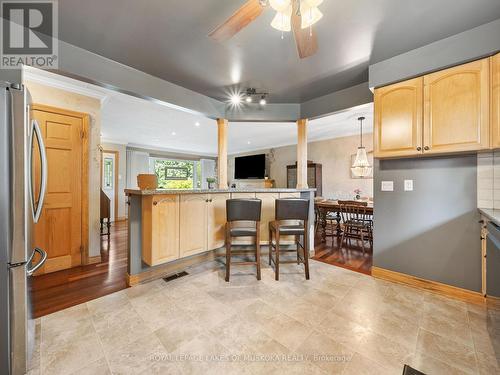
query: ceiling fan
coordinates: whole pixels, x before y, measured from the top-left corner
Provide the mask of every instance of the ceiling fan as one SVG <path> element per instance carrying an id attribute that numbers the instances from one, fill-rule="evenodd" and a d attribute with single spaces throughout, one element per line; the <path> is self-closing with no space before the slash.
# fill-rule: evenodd
<path id="1" fill-rule="evenodd" d="M 257 18 L 269 4 L 277 12 L 271 24 L 272 27 L 283 32 L 286 31 L 293 31 L 298 53 L 301 59 L 314 55 L 317 51 L 318 47 L 317 38 L 313 26 L 322 16 L 322 14 L 317 7 L 324 0 L 247 0 L 235 13 L 209 33 L 209 37 L 217 41 L 222 42 L 229 39 Z"/>

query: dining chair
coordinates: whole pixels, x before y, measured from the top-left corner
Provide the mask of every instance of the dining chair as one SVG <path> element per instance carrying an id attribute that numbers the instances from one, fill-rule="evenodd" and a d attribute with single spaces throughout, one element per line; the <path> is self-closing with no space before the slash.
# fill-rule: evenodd
<path id="1" fill-rule="evenodd" d="M 372 225 L 373 221 L 367 210 L 367 202 L 363 200 L 363 202 L 351 200 L 344 201 L 338 201 L 343 228 L 340 244 L 341 249 L 344 243 L 344 239 L 350 243 L 351 239 L 361 240 L 363 255 L 365 254 L 365 241 L 369 241 L 371 249 L 373 246 L 373 234 Z"/>
<path id="2" fill-rule="evenodd" d="M 226 200 L 226 235 L 225 239 L 226 245 L 226 272 L 225 281 L 229 283 L 231 264 L 236 265 L 255 265 L 257 272 L 257 280 L 261 280 L 260 247 L 260 226 L 262 201 L 259 199 L 230 199 Z M 248 251 L 240 251 L 236 253 L 232 251 L 232 237 L 253 237 L 255 240 L 255 261 L 246 261 L 232 262 L 231 255 L 241 255 L 248 254 Z M 250 221 L 256 224 L 243 227 L 241 226 L 236 227 L 232 224 L 239 221 Z"/>

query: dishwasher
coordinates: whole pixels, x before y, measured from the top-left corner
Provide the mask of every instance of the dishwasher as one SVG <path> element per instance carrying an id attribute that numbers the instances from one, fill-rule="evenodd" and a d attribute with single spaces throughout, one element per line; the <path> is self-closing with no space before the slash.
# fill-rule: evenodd
<path id="1" fill-rule="evenodd" d="M 486 259 L 486 291 L 487 295 L 495 297 L 500 297 L 500 226 L 490 222 L 487 225 L 488 234 L 487 236 Z"/>

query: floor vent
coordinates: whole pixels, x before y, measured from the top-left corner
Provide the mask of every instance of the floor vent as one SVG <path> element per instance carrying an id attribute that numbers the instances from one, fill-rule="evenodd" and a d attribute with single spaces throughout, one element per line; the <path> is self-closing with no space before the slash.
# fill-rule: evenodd
<path id="1" fill-rule="evenodd" d="M 189 275 L 188 274 L 186 271 L 182 271 L 182 272 L 177 273 L 164 278 L 162 279 L 166 282 L 168 282 L 179 278 L 185 276 Z"/>

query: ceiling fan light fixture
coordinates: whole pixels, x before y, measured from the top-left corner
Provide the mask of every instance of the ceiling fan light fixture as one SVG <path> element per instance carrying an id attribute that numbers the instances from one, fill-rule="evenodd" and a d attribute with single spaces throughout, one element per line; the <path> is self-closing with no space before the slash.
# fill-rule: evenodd
<path id="1" fill-rule="evenodd" d="M 304 7 L 301 11 L 301 28 L 304 29 L 310 27 L 320 20 L 323 16 L 322 12 L 316 7 L 309 7 L 304 9 Z"/>
<path id="2" fill-rule="evenodd" d="M 259 103 L 261 106 L 265 106 L 267 103 L 265 96 L 263 95 L 260 100 Z"/>
<path id="3" fill-rule="evenodd" d="M 288 32 L 291 31 L 291 18 L 292 8 L 291 6 L 285 11 L 287 12 L 277 12 L 271 23 L 271 26 L 277 30 L 284 32 Z"/>
<path id="4" fill-rule="evenodd" d="M 269 0 L 269 4 L 272 8 L 278 12 L 285 12 L 289 6 L 290 8 L 291 6 L 291 0 Z"/>

